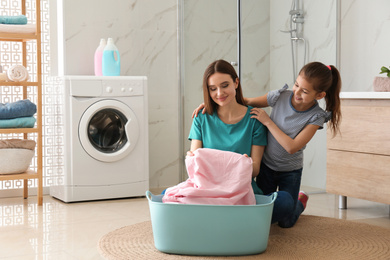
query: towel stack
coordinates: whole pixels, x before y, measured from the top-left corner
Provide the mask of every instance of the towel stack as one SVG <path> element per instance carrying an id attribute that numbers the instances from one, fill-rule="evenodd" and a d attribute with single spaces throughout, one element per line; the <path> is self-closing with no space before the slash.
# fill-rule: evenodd
<path id="1" fill-rule="evenodd" d="M 24 15 L 18 15 L 16 16 L 0 16 L 0 33 L 15 34 L 35 34 L 36 32 L 36 25 L 34 24 L 27 24 L 27 17 Z"/>
<path id="2" fill-rule="evenodd" d="M 21 100 L 11 103 L 0 103 L 0 128 L 33 128 L 35 124 L 36 120 L 33 115 L 36 113 L 37 109 L 36 105 L 26 98 L 25 100 Z"/>

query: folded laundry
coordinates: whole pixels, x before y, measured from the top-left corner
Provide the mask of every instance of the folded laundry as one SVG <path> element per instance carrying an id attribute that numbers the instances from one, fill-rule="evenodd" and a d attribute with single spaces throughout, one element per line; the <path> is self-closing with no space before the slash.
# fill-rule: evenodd
<path id="1" fill-rule="evenodd" d="M 18 148 L 25 149 L 34 150 L 36 145 L 36 143 L 34 140 L 24 139 L 3 139 L 5 140 L 0 140 L 0 149 L 14 148 Z"/>
<path id="2" fill-rule="evenodd" d="M 0 128 L 33 128 L 35 124 L 36 120 L 35 118 L 31 116 L 32 117 L 24 117 L 9 119 L 1 119 L 0 122 Z"/>
<path id="3" fill-rule="evenodd" d="M 256 199 L 251 184 L 253 167 L 251 158 L 237 153 L 205 148 L 194 150 L 194 156 L 188 156 L 186 159 L 186 166 L 189 177 L 186 181 L 167 189 L 162 200 L 165 203 L 200 204 L 227 205 L 256 205 Z"/>
<path id="4" fill-rule="evenodd" d="M 0 24 L 18 24 L 22 25 L 27 24 L 27 17 L 24 15 L 19 15 L 15 16 L 0 16 Z"/>
<path id="5" fill-rule="evenodd" d="M 7 103 L 0 103 L 0 119 L 10 119 L 22 117 L 29 117 L 34 115 L 37 111 L 37 109 L 36 104 L 32 103 L 29 99 L 25 99 L 23 100 L 19 100 L 15 102 Z"/>
<path id="6" fill-rule="evenodd" d="M 36 30 L 36 25 L 34 24 L 29 24 L 23 25 L 17 24 L 11 25 L 13 24 L 0 24 L 0 33 L 6 33 L 15 34 L 19 33 L 28 34 L 35 34 Z"/>

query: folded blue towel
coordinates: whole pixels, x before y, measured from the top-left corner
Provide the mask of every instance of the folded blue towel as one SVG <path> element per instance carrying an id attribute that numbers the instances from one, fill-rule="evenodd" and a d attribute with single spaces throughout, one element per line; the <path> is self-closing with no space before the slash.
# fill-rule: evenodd
<path id="1" fill-rule="evenodd" d="M 0 119 L 9 119 L 23 117 L 27 117 L 32 116 L 36 113 L 37 109 L 36 105 L 33 103 L 28 99 L 23 99 L 25 100 L 20 100 L 15 102 L 9 103 L 0 103 Z"/>
<path id="2" fill-rule="evenodd" d="M 27 17 L 24 15 L 20 15 L 16 16 L 0 16 L 0 24 L 18 24 L 22 25 L 27 24 Z"/>
<path id="3" fill-rule="evenodd" d="M 0 120 L 0 128 L 33 128 L 35 124 L 36 120 L 34 117 L 19 117 L 21 118 L 8 119 L 4 119 Z"/>

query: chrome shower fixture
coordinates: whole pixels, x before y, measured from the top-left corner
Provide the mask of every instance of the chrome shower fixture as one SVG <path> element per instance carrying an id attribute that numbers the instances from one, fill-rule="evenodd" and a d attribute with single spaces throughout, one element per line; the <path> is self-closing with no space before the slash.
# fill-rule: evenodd
<path id="1" fill-rule="evenodd" d="M 304 23 L 304 21 L 303 10 L 297 9 L 293 9 L 295 10 L 290 10 L 289 13 L 291 16 L 292 22 L 297 23 Z"/>
<path id="2" fill-rule="evenodd" d="M 290 10 L 289 14 L 292 15 L 299 15 L 297 16 L 301 15 L 302 11 L 303 10 Z"/>
<path id="3" fill-rule="evenodd" d="M 280 31 L 282 32 L 290 34 L 291 48 L 292 55 L 293 75 L 293 81 L 294 83 L 297 76 L 298 62 L 298 56 L 297 58 L 298 50 L 298 43 L 302 41 L 303 47 L 303 64 L 306 64 L 306 46 L 307 44 L 305 40 L 302 35 L 302 28 L 304 21 L 304 11 L 301 9 L 299 9 L 299 0 L 292 0 L 291 10 L 289 11 L 290 19 L 290 26 L 289 30 L 285 31 Z M 300 26 L 297 24 L 301 24 Z"/>
<path id="4" fill-rule="evenodd" d="M 294 23 L 304 23 L 304 18 L 302 17 L 293 17 L 292 20 Z"/>

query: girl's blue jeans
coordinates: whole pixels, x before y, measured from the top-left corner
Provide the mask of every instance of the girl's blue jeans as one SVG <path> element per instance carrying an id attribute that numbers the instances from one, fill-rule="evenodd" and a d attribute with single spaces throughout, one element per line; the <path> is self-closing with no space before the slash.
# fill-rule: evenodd
<path id="1" fill-rule="evenodd" d="M 302 168 L 300 169 L 287 172 L 280 172 L 272 170 L 263 163 L 261 163 L 260 172 L 256 179 L 257 186 L 266 194 L 269 194 L 279 190 L 277 199 L 275 200 L 272 219 L 272 223 L 278 222 L 279 226 L 286 228 L 292 227 L 296 222 L 304 209 L 303 204 L 298 200 L 298 196 L 300 188 L 302 172 Z"/>

